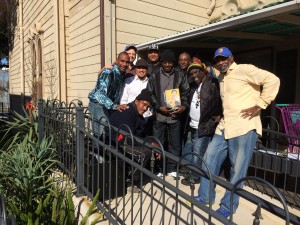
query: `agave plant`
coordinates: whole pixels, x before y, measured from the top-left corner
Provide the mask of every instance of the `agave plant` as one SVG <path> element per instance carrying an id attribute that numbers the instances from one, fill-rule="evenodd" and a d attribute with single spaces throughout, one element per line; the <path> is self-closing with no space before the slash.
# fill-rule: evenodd
<path id="1" fill-rule="evenodd" d="M 32 116 L 32 107 L 29 115 L 24 109 L 25 117 L 15 112 L 13 114 L 11 121 L 1 121 L 4 125 L 4 134 L 1 141 L 5 140 L 5 143 L 2 143 L 2 148 L 0 152 L 0 191 L 5 195 L 10 213 L 14 214 L 19 224 L 30 224 L 40 216 L 37 214 L 39 206 L 42 200 L 51 192 L 56 181 L 52 176 L 57 163 L 55 150 L 52 146 L 53 141 L 52 137 L 42 140 L 39 144 L 38 139 L 37 124 L 34 116 Z"/>
<path id="2" fill-rule="evenodd" d="M 2 141 L 5 140 L 0 151 L 0 190 L 5 196 L 7 202 L 9 213 L 15 215 L 18 225 L 74 225 L 78 224 L 78 218 L 75 218 L 75 210 L 72 198 L 71 184 L 65 186 L 65 180 L 58 176 L 53 176 L 57 173 L 56 169 L 60 162 L 56 160 L 57 156 L 56 150 L 53 147 L 53 138 L 51 137 L 38 141 L 38 132 L 36 119 L 32 112 L 33 108 L 29 108 L 29 114 L 25 111 L 25 117 L 15 112 L 11 121 L 1 121 L 5 127 Z M 87 214 L 82 220 L 81 224 L 85 224 L 88 218 L 95 208 L 95 205 L 99 195 L 99 190 Z M 94 224 L 101 218 L 99 217 L 91 223 Z"/>
<path id="3" fill-rule="evenodd" d="M 24 136 L 22 142 L 9 145 L 6 151 L 2 151 L 0 158 L 0 188 L 6 197 L 11 213 L 17 216 L 17 220 L 25 222 L 35 219 L 34 218 L 35 211 L 38 207 L 40 199 L 47 195 L 56 181 L 51 175 L 54 172 L 55 164 L 58 163 L 55 159 L 55 152 L 51 145 L 52 139 L 44 140 L 39 144 L 33 141 L 34 138 L 31 132 Z"/>
<path id="4" fill-rule="evenodd" d="M 0 120 L 2 124 L 2 134 L 3 132 L 2 138 L 0 141 L 3 150 L 10 148 L 10 146 L 20 142 L 22 141 L 24 136 L 28 134 L 32 135 L 31 136 L 31 141 L 36 142 L 38 139 L 38 126 L 37 121 L 35 116 L 32 116 L 32 111 L 28 111 L 31 113 L 28 113 L 25 109 L 24 111 L 24 116 L 16 112 L 12 112 L 11 120 Z"/>

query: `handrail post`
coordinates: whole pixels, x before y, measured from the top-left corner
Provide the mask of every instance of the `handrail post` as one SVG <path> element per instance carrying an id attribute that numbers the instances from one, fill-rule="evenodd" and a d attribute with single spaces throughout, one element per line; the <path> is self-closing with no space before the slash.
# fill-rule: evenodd
<path id="1" fill-rule="evenodd" d="M 82 191 L 82 186 L 84 186 L 84 133 L 80 131 L 82 130 L 80 129 L 84 129 L 84 117 L 83 108 L 81 107 L 76 107 L 76 161 L 77 167 L 76 171 L 77 171 L 76 177 L 77 185 L 77 196 L 84 194 L 83 189 Z"/>

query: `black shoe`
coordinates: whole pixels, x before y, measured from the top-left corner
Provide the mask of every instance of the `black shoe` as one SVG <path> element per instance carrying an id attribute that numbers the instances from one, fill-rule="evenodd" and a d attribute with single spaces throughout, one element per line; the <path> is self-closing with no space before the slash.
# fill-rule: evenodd
<path id="1" fill-rule="evenodd" d="M 191 185 L 191 181 L 190 178 L 185 178 L 181 180 L 181 184 L 185 185 L 186 186 L 190 186 Z M 200 179 L 199 178 L 197 179 L 192 179 L 195 181 L 192 183 L 196 184 L 199 184 L 200 183 Z"/>
<path id="2" fill-rule="evenodd" d="M 179 174 L 183 176 L 186 176 L 188 174 L 190 170 L 186 167 L 181 167 L 179 170 Z"/>

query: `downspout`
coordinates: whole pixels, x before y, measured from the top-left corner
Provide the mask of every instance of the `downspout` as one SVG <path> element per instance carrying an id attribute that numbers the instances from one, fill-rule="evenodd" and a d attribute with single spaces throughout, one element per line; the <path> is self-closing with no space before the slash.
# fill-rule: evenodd
<path id="1" fill-rule="evenodd" d="M 59 26 L 60 34 L 59 32 L 60 48 L 60 69 L 61 69 L 60 73 L 61 87 L 61 101 L 67 102 L 68 98 L 67 97 L 67 75 L 66 66 L 67 68 L 66 61 L 66 22 L 66 16 L 69 16 L 67 9 L 66 10 L 67 5 L 66 1 L 60 1 L 60 4 L 58 8 L 60 9 L 59 14 L 59 21 L 61 22 Z"/>
<path id="2" fill-rule="evenodd" d="M 216 0 L 211 0 L 211 3 L 208 9 L 207 10 L 207 15 L 210 16 L 211 16 L 211 15 L 215 8 L 216 4 Z"/>
<path id="3" fill-rule="evenodd" d="M 105 65 L 105 26 L 104 22 L 105 24 L 104 5 L 104 1 L 100 1 L 100 53 L 101 67 L 102 69 Z"/>
<path id="4" fill-rule="evenodd" d="M 299 66 L 300 58 L 300 47 L 298 47 L 298 53 L 297 51 L 298 58 L 297 63 L 298 61 L 297 65 L 297 69 L 296 71 L 298 75 L 300 74 L 300 64 Z M 296 88 L 296 93 L 295 102 L 300 102 L 300 92 L 299 88 Z M 296 77 L 296 87 L 300 85 L 300 76 L 297 76 Z M 299 8 L 300 8 L 300 0 L 296 0 L 296 2 Z"/>
<path id="5" fill-rule="evenodd" d="M 57 73 L 58 79 L 58 83 L 59 81 L 58 88 L 58 99 L 61 100 L 62 100 L 61 97 L 61 74 L 60 49 L 60 34 L 59 17 L 59 0 L 55 0 L 54 3 L 54 25 L 56 25 L 55 39 L 56 47 L 56 57 L 57 67 L 58 75 Z"/>
<path id="6" fill-rule="evenodd" d="M 23 21 L 23 0 L 19 0 L 19 26 L 20 44 L 20 67 L 21 93 L 21 99 L 22 103 L 25 103 L 25 88 L 24 63 L 24 38 Z"/>
<path id="7" fill-rule="evenodd" d="M 113 61 L 113 56 L 112 58 L 113 54 L 113 48 L 112 50 L 113 42 L 113 34 L 112 27 L 113 21 L 112 6 L 112 1 L 110 1 L 110 44 L 111 48 L 110 55 L 110 63 L 114 62 Z"/>

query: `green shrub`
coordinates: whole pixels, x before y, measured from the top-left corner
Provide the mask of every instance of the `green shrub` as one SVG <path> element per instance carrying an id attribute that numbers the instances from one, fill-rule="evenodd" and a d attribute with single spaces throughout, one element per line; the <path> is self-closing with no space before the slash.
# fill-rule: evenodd
<path id="1" fill-rule="evenodd" d="M 79 222 L 75 216 L 75 208 L 72 199 L 72 192 L 70 183 L 61 177 L 54 176 L 57 174 L 56 168 L 59 163 L 56 159 L 57 155 L 56 151 L 53 147 L 53 139 L 51 137 L 38 141 L 38 135 L 37 122 L 31 110 L 29 116 L 25 111 L 25 117 L 15 112 L 12 121 L 1 121 L 5 126 L 3 139 L 5 141 L 0 152 L 0 192 L 4 194 L 7 204 L 7 209 L 9 213 L 14 215 L 19 225 L 75 225 Z M 99 190 L 92 204 L 81 224 L 85 224 L 88 218 L 94 210 L 99 194 Z M 100 218 L 100 217 L 92 222 L 94 225 Z"/>

